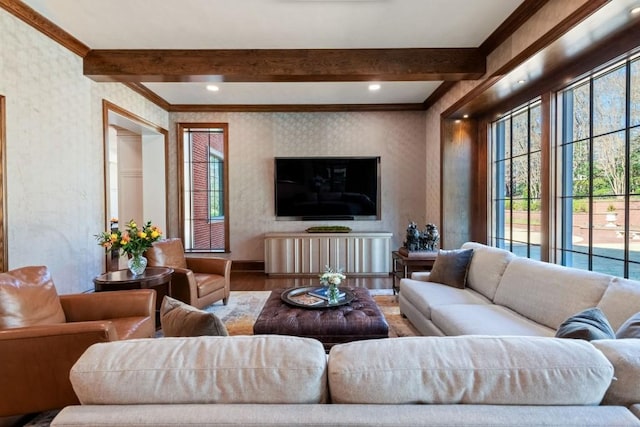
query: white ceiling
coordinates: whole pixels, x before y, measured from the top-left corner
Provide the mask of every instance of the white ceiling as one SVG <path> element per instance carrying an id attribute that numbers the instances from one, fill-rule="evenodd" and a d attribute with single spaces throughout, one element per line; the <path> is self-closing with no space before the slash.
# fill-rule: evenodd
<path id="1" fill-rule="evenodd" d="M 119 0 L 97 1 L 59 0 L 23 0 L 26 4 L 92 49 L 298 49 L 437 48 L 478 47 L 524 0 L 174 0 Z M 441 82 L 414 82 L 382 82 L 381 90 L 369 93 L 366 82 L 236 83 L 218 82 L 220 90 L 216 92 L 207 91 L 204 83 L 142 83 L 171 104 L 330 104 L 422 103 Z"/>

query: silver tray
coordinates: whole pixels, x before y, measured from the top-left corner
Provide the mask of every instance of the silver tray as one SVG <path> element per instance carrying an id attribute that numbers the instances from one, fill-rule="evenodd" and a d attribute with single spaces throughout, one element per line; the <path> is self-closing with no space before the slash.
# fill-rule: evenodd
<path id="1" fill-rule="evenodd" d="M 330 304 L 325 300 L 315 297 L 311 297 L 319 300 L 315 303 L 306 303 L 302 302 L 303 298 L 309 292 L 321 286 L 312 286 L 310 287 L 301 287 L 289 288 L 282 292 L 281 299 L 286 303 L 298 307 L 309 309 L 321 309 L 337 307 L 351 303 L 355 299 L 355 295 L 350 289 L 344 288 L 338 288 L 346 294 L 337 304 Z"/>

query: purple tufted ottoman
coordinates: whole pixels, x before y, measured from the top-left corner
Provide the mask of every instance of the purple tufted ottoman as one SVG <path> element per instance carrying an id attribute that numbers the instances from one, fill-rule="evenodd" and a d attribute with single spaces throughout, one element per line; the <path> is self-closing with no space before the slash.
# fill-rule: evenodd
<path id="1" fill-rule="evenodd" d="M 281 294 L 285 289 L 274 290 L 266 302 L 253 327 L 254 334 L 272 334 L 287 335 L 314 338 L 322 342 L 327 351 L 336 344 L 359 340 L 384 338 L 388 338 L 388 325 L 384 316 L 366 288 L 352 288 L 355 298 L 350 304 L 332 308 L 310 309 L 295 307 L 287 304 L 281 300 Z"/>

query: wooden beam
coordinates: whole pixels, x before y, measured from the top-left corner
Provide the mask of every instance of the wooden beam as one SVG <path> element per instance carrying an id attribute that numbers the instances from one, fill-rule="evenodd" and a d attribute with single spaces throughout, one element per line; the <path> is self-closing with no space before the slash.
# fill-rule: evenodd
<path id="1" fill-rule="evenodd" d="M 226 104 L 173 104 L 169 106 L 168 111 L 171 112 L 335 112 L 358 111 L 424 111 L 423 103 L 409 103 L 407 104 L 250 104 L 244 105 Z"/>
<path id="2" fill-rule="evenodd" d="M 477 79 L 487 72 L 485 56 L 476 48 L 411 48 L 407 49 L 311 49 L 219 50 L 92 50 L 84 57 L 84 74 L 97 81 L 190 82 L 195 81 L 266 82 L 353 81 L 404 81 Z"/>

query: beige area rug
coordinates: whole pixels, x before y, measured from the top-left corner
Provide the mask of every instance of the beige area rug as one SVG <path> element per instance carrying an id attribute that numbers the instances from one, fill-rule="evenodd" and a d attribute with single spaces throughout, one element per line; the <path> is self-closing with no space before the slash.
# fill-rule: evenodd
<path id="1" fill-rule="evenodd" d="M 219 301 L 204 309 L 215 314 L 224 322 L 230 335 L 253 335 L 253 325 L 271 292 L 269 291 L 232 291 L 226 307 Z M 389 325 L 389 337 L 416 336 L 421 334 L 413 327 L 409 321 L 401 316 L 396 296 L 392 296 L 392 290 L 383 289 L 370 291 L 385 317 Z"/>

